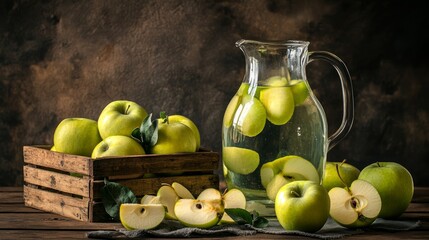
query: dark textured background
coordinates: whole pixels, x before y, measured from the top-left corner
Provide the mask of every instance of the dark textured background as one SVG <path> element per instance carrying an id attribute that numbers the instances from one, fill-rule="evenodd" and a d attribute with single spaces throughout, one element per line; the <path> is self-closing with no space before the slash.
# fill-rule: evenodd
<path id="1" fill-rule="evenodd" d="M 375 161 L 396 161 L 407 167 L 413 175 L 417 186 L 429 185 L 427 172 L 429 168 L 428 123 L 428 38 L 429 20 L 426 5 L 408 1 L 244 1 L 21 1 L 1 0 L 0 5 L 0 185 L 22 185 L 22 145 L 50 144 L 55 126 L 65 117 L 86 117 L 95 119 L 106 104 L 116 99 L 127 99 L 137 101 L 149 111 L 157 114 L 162 110 L 189 116 L 200 128 L 203 146 L 219 151 L 221 147 L 221 123 L 225 107 L 242 81 L 244 70 L 244 57 L 234 43 L 240 39 L 280 40 L 295 39 L 311 41 L 310 50 L 325 50 L 335 53 L 347 63 L 353 79 L 356 116 L 352 132 L 327 155 L 330 161 L 340 161 L 345 158 L 360 168 Z M 331 134 L 338 126 L 341 118 L 341 98 L 339 82 L 334 70 L 325 63 L 312 63 L 307 67 L 308 80 L 326 110 Z"/>

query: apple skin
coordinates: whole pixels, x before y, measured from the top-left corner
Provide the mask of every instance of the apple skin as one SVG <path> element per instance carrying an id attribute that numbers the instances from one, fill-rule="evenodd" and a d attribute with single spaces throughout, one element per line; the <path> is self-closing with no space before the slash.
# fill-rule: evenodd
<path id="1" fill-rule="evenodd" d="M 305 180 L 303 181 L 294 181 L 281 187 L 276 197 L 275 204 L 275 211 L 278 221 L 285 230 L 296 230 L 308 232 L 315 232 L 321 229 L 329 217 L 330 203 L 329 195 L 324 187 L 312 181 Z"/>
<path id="2" fill-rule="evenodd" d="M 112 136 L 108 137 L 99 143 L 94 149 L 92 153 L 91 157 L 95 159 L 96 158 L 111 156 L 116 156 L 137 155 L 141 155 L 145 154 L 143 147 L 136 141 L 130 137 L 118 135 L 116 136 Z"/>
<path id="3" fill-rule="evenodd" d="M 189 127 L 184 124 L 177 122 L 164 122 L 160 119 L 158 119 L 158 140 L 156 144 L 151 148 L 151 153 L 156 154 L 168 154 L 184 152 L 196 152 L 196 140 L 193 131 Z"/>
<path id="4" fill-rule="evenodd" d="M 146 111 L 143 107 L 136 103 L 132 101 L 126 100 L 117 100 L 108 104 L 102 111 L 99 116 L 98 121 L 98 127 L 101 137 L 104 139 L 110 136 L 121 135 L 130 136 L 133 130 L 141 125 L 144 119 L 147 115 Z"/>
<path id="5" fill-rule="evenodd" d="M 170 123 L 177 122 L 181 123 L 185 125 L 191 129 L 195 137 L 196 143 L 196 150 L 194 151 L 198 151 L 200 147 L 200 134 L 198 129 L 194 122 L 188 118 L 184 116 L 180 115 L 172 115 L 168 117 Z"/>
<path id="6" fill-rule="evenodd" d="M 325 173 L 323 179 L 322 184 L 328 192 L 329 192 L 332 188 L 337 187 L 343 188 L 345 183 L 348 187 L 350 187 L 353 181 L 359 178 L 360 170 L 352 165 L 345 162 L 327 162 L 325 168 Z M 337 168 L 336 170 L 336 165 L 340 166 L 339 167 L 339 173 L 341 177 L 341 179 L 338 175 Z M 344 183 L 341 180 L 342 178 L 344 182 Z"/>
<path id="7" fill-rule="evenodd" d="M 91 154 L 96 145 L 102 140 L 97 127 L 97 122 L 91 119 L 83 118 L 67 118 L 62 120 L 56 128 L 54 133 L 53 142 L 55 147 L 53 151 L 76 155 L 87 156 L 91 156 Z"/>
<path id="8" fill-rule="evenodd" d="M 398 163 L 392 162 L 378 162 L 369 165 L 364 168 L 359 175 L 359 179 L 367 181 L 375 187 L 380 195 L 382 202 L 382 207 L 378 217 L 388 219 L 398 218 L 408 207 L 412 199 L 414 192 L 414 185 L 412 176 L 406 168 Z"/>

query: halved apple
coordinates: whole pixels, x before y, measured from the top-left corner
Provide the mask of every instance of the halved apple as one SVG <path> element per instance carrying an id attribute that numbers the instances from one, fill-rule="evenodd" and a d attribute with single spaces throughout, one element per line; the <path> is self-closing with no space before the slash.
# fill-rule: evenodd
<path id="1" fill-rule="evenodd" d="M 214 226 L 218 223 L 222 216 L 224 212 L 224 208 L 221 200 L 211 200 L 189 199 L 179 199 L 176 203 L 174 208 L 175 214 L 178 220 L 184 225 L 189 227 L 208 228 Z"/>
<path id="2" fill-rule="evenodd" d="M 195 198 L 189 190 L 181 184 L 177 182 L 173 182 L 171 186 L 175 191 L 179 198 L 190 199 L 195 199 Z"/>
<path id="3" fill-rule="evenodd" d="M 177 219 L 174 211 L 174 207 L 176 203 L 179 199 L 179 197 L 174 189 L 170 186 L 164 185 L 166 186 L 161 186 L 158 190 L 157 195 L 158 199 L 155 199 L 158 201 L 167 208 L 166 218 L 169 219 L 173 219 L 173 220 Z"/>
<path id="4" fill-rule="evenodd" d="M 266 188 L 268 196 L 270 200 L 274 201 L 277 193 L 280 188 L 284 185 L 290 182 L 298 180 L 309 180 L 318 183 L 320 182 L 319 175 L 316 169 L 311 162 L 301 157 L 293 155 L 289 155 L 264 164 L 261 168 L 261 181 L 262 185 Z"/>
<path id="5" fill-rule="evenodd" d="M 374 187 L 370 183 L 363 180 L 354 180 L 349 188 L 334 187 L 329 192 L 330 202 L 330 216 L 339 224 L 349 228 L 354 228 L 368 226 L 374 222 L 381 210 L 382 203 L 380 195 Z"/>
<path id="6" fill-rule="evenodd" d="M 228 169 L 229 170 L 235 173 L 246 175 L 254 172 L 259 165 L 260 160 L 259 155 L 256 151 L 249 149 L 237 147 L 223 147 L 222 154 L 222 158 L 223 162 Z"/>
<path id="7" fill-rule="evenodd" d="M 164 220 L 165 214 L 165 207 L 161 204 L 136 204 L 129 203 L 125 204 L 121 204 L 120 208 L 120 212 L 119 214 L 121 223 L 125 228 L 129 230 L 144 229 L 152 229 L 156 227 Z"/>
<path id="8" fill-rule="evenodd" d="M 237 208 L 246 209 L 246 198 L 242 191 L 241 191 L 237 189 L 229 189 L 222 197 L 225 210 L 227 208 Z M 222 217 L 220 221 L 220 223 L 234 223 L 235 221 L 225 212 Z"/>

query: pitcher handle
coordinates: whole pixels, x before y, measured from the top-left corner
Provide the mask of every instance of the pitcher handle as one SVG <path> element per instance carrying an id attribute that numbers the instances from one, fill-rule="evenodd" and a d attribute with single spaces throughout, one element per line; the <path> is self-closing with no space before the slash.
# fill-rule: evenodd
<path id="1" fill-rule="evenodd" d="M 327 62 L 331 64 L 336 70 L 340 78 L 341 85 L 342 89 L 343 103 L 343 115 L 341 124 L 337 130 L 330 136 L 328 138 L 329 147 L 328 150 L 330 150 L 340 142 L 348 133 L 351 129 L 353 123 L 354 117 L 354 105 L 352 83 L 350 75 L 348 70 L 344 62 L 340 58 L 333 54 L 328 52 L 322 51 L 314 51 L 308 53 L 308 64 L 314 60 L 322 60 Z"/>

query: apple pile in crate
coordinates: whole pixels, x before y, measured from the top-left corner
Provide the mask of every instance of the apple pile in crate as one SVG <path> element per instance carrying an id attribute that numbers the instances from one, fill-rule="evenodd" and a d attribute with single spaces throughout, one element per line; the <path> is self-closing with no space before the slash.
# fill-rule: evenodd
<path id="1" fill-rule="evenodd" d="M 110 103 L 103 109 L 97 121 L 85 118 L 68 118 L 63 120 L 56 128 L 54 133 L 53 144 L 51 150 L 63 153 L 85 156 L 96 158 L 111 156 L 140 155 L 147 153 L 158 154 L 166 154 L 190 152 L 195 152 L 199 150 L 200 144 L 200 136 L 199 131 L 195 124 L 187 117 L 180 115 L 167 116 L 165 113 L 161 113 L 159 118 L 152 121 L 152 114 L 148 115 L 145 109 L 137 103 L 127 100 L 118 100 Z"/>

